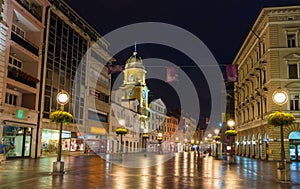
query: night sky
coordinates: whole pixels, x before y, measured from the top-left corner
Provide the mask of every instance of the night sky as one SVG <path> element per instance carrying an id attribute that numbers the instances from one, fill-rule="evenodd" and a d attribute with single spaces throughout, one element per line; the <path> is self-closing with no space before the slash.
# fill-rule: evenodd
<path id="1" fill-rule="evenodd" d="M 230 64 L 257 17 L 263 7 L 298 5 L 300 4 L 300 0 L 211 0 L 207 1 L 193 0 L 165 0 L 161 1 L 123 0 L 86 0 L 82 1 L 76 0 L 64 0 L 93 27 L 102 35 L 104 35 L 114 30 L 127 25 L 142 22 L 161 22 L 175 25 L 185 29 L 192 33 L 205 43 L 212 53 L 217 61 L 223 68 L 225 64 Z M 208 87 L 205 79 L 202 74 L 200 69 L 193 67 L 194 63 L 187 57 L 183 54 L 175 50 L 165 46 L 151 44 L 153 45 L 138 45 L 138 54 L 143 58 L 161 58 L 175 63 L 180 66 L 186 66 L 181 69 L 189 75 L 197 89 L 200 103 L 202 107 L 200 115 L 201 119 L 200 124 L 203 122 L 204 118 L 209 116 L 210 108 Z M 169 110 L 178 107 L 176 92 L 167 83 L 156 81 L 146 81 L 151 92 L 149 98 L 162 98 Z M 124 64 L 126 60 L 132 55 L 133 48 L 128 48 L 114 56 L 117 60 L 116 64 Z"/>

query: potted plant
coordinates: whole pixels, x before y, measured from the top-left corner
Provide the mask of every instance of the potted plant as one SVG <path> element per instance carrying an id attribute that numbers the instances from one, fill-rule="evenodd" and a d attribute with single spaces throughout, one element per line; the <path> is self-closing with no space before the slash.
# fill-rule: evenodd
<path id="1" fill-rule="evenodd" d="M 145 138 L 149 138 L 149 134 L 147 133 L 143 133 L 142 137 Z"/>
<path id="2" fill-rule="evenodd" d="M 221 136 L 217 135 L 213 137 L 215 138 L 214 139 L 217 141 L 219 141 L 221 138 Z"/>
<path id="3" fill-rule="evenodd" d="M 72 114 L 71 114 L 68 112 L 60 110 L 55 110 L 57 111 L 51 112 L 50 116 L 50 120 L 57 123 L 69 123 L 71 122 L 73 118 Z"/>
<path id="4" fill-rule="evenodd" d="M 287 126 L 291 124 L 296 120 L 294 115 L 286 112 L 275 112 L 270 114 L 269 115 L 267 120 L 268 122 L 268 124 L 275 126 Z"/>
<path id="5" fill-rule="evenodd" d="M 118 134 L 123 135 L 127 134 L 128 130 L 124 127 L 120 127 L 116 129 L 116 134 L 118 135 L 120 135 Z"/>
<path id="6" fill-rule="evenodd" d="M 225 135 L 228 136 L 236 136 L 237 135 L 237 131 L 232 129 L 225 131 Z"/>

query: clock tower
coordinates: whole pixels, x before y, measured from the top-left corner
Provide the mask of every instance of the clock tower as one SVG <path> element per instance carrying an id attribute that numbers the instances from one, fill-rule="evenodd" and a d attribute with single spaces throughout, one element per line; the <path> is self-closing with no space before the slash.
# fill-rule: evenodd
<path id="1" fill-rule="evenodd" d="M 141 123 L 140 127 L 145 129 L 148 128 L 147 126 L 148 110 L 148 93 L 149 91 L 146 85 L 146 71 L 141 58 L 135 50 L 130 58 L 126 61 L 125 65 L 124 74 L 124 78 L 123 83 L 121 87 L 123 93 L 122 96 L 122 101 L 124 102 L 128 102 L 129 106 L 130 109 L 140 114 L 141 120 L 140 119 Z"/>

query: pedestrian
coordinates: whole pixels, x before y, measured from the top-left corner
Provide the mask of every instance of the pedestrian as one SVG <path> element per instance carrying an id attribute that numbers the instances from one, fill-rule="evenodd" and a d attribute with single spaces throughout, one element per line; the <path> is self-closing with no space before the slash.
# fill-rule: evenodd
<path id="1" fill-rule="evenodd" d="M 0 144 L 0 162 L 4 161 L 5 159 L 5 146 L 3 138 Z"/>

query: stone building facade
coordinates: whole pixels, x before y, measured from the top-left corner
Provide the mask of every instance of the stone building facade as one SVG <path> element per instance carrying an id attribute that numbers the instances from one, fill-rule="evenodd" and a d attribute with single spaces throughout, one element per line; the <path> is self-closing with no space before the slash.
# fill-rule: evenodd
<path id="1" fill-rule="evenodd" d="M 284 145 L 286 158 L 298 161 L 300 158 L 300 117 L 299 108 L 300 76 L 299 72 L 300 60 L 300 56 L 299 52 L 300 48 L 300 26 L 300 6 L 289 6 L 285 7 L 275 7 L 265 8 L 261 11 L 234 59 L 232 64 L 238 64 L 238 81 L 234 86 L 235 113 L 236 129 L 238 132 L 235 143 L 235 151 L 236 155 L 244 156 L 268 160 L 280 160 L 280 128 L 272 126 L 267 124 L 267 116 L 271 113 L 279 110 L 279 107 L 272 101 L 272 94 L 280 87 L 288 92 L 289 102 L 282 106 L 282 110 L 294 114 L 297 120 L 294 125 L 284 127 Z"/>

